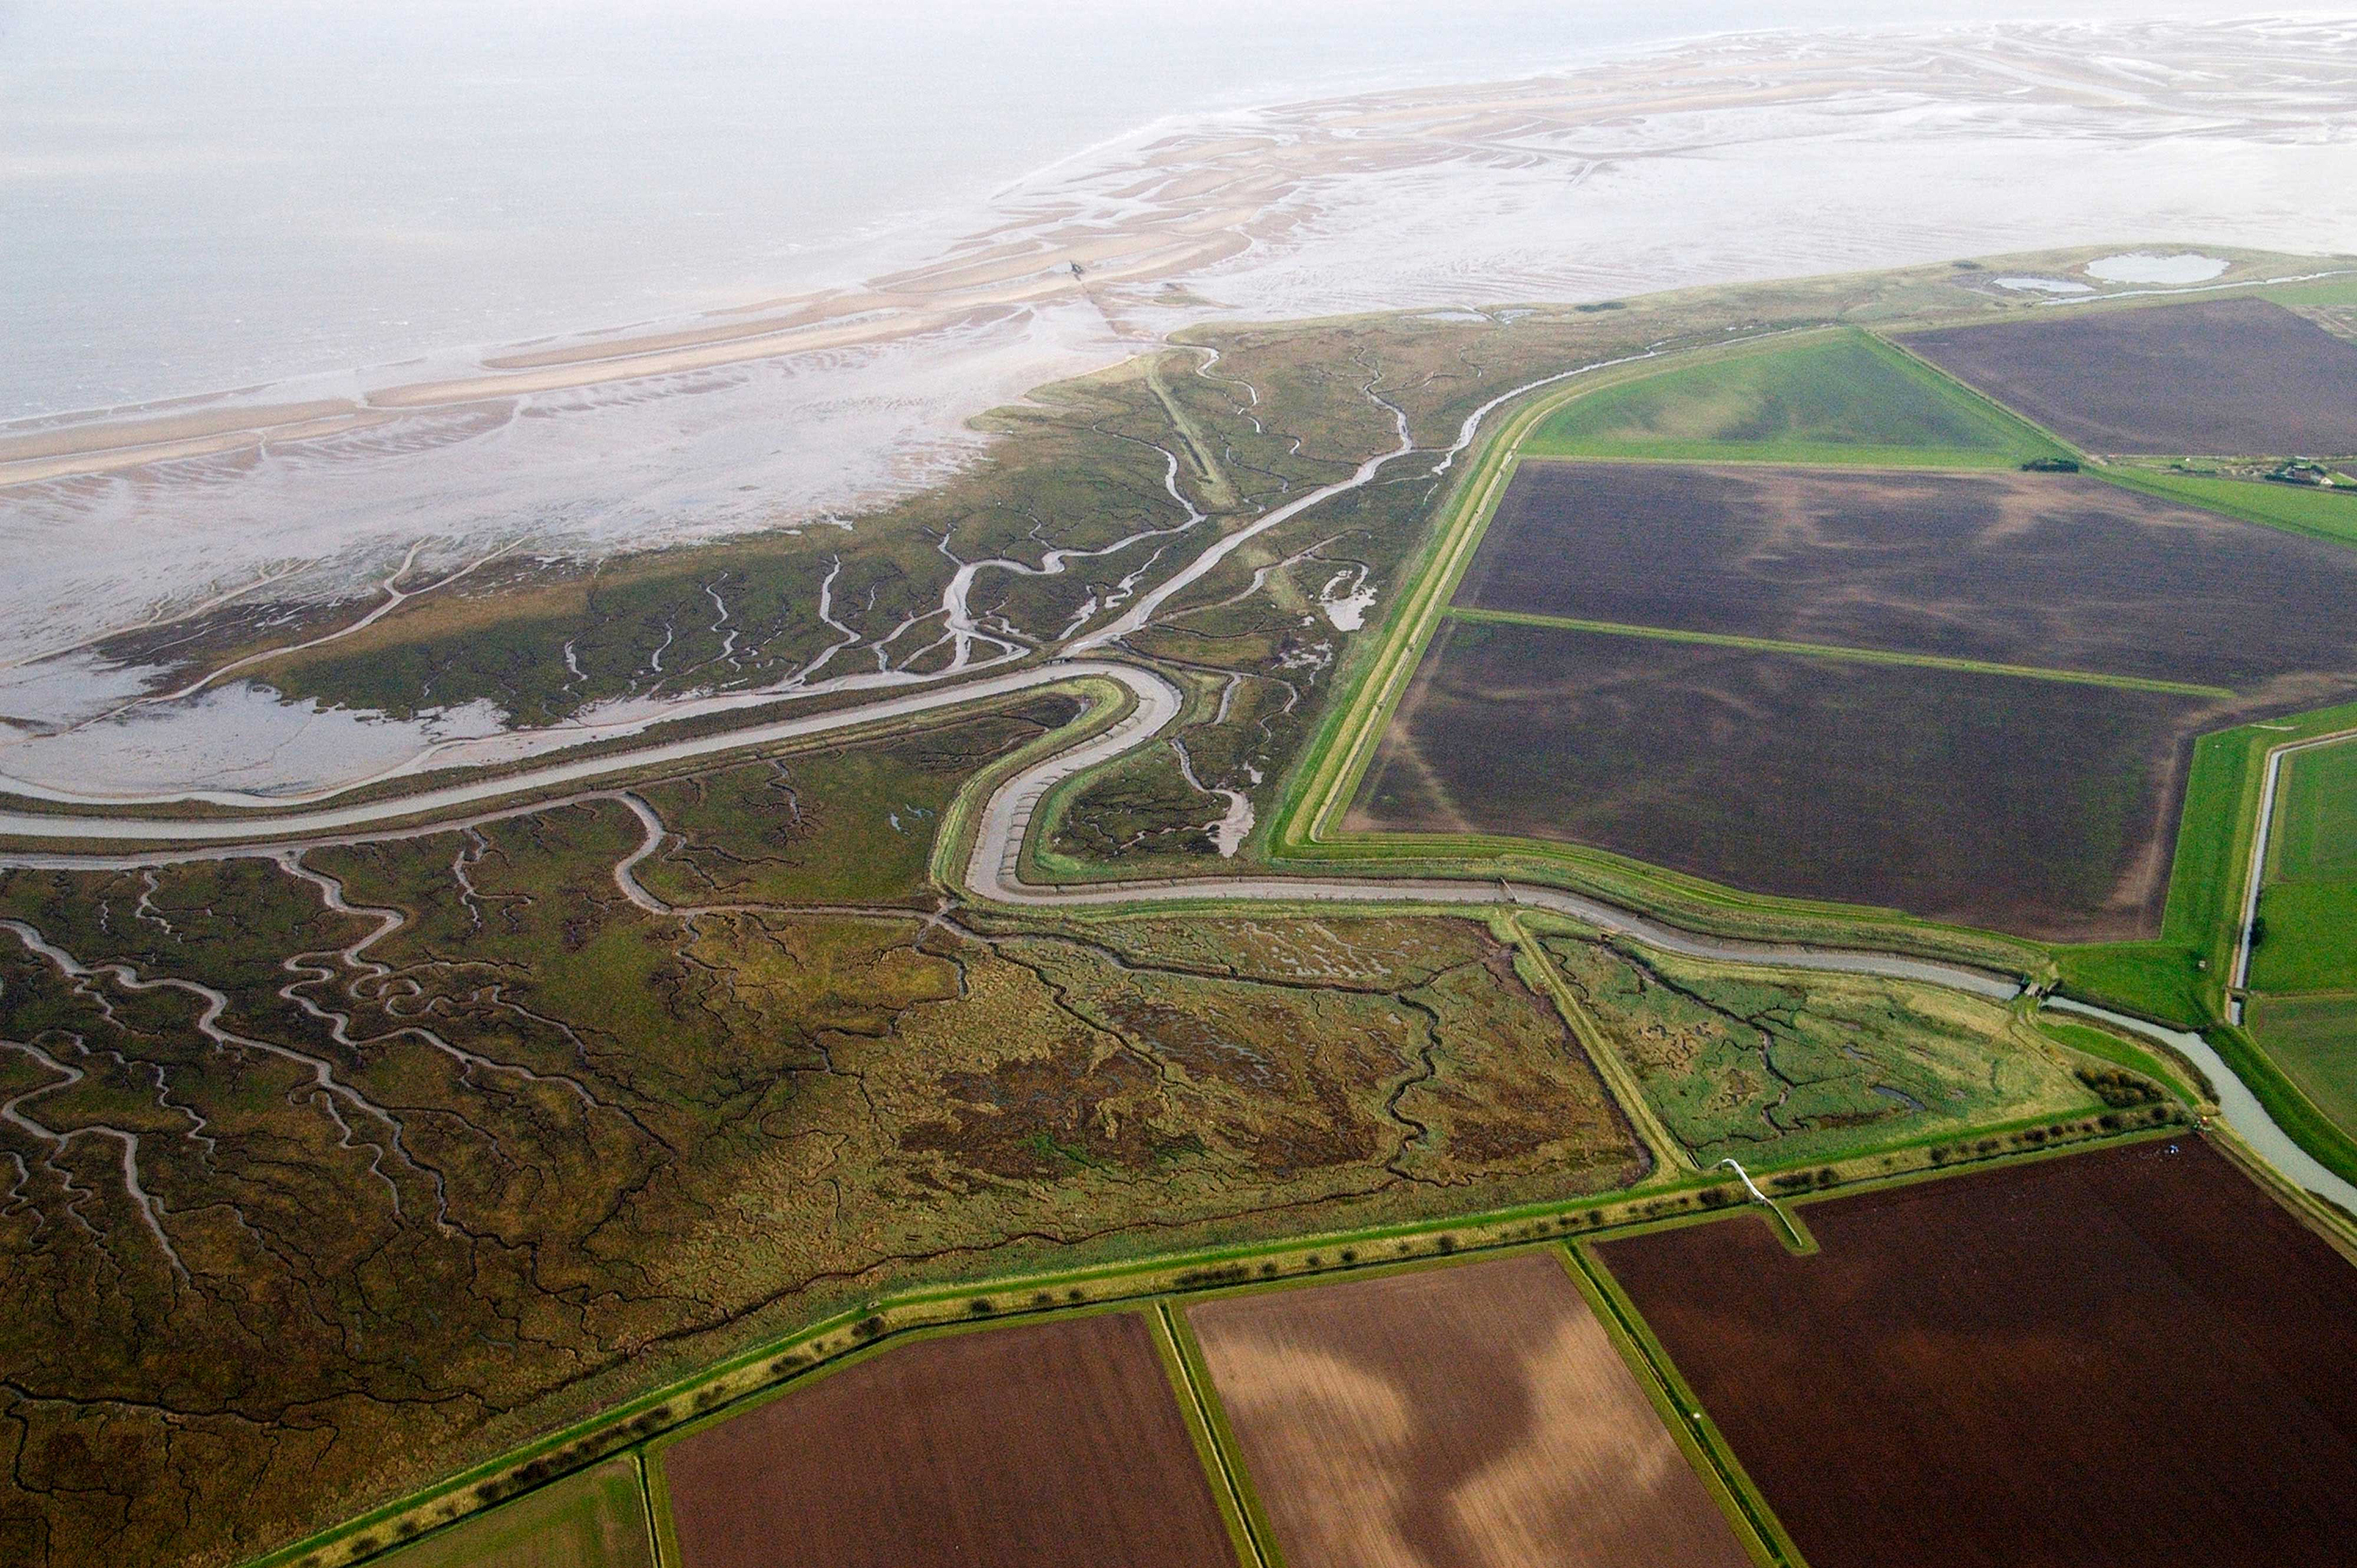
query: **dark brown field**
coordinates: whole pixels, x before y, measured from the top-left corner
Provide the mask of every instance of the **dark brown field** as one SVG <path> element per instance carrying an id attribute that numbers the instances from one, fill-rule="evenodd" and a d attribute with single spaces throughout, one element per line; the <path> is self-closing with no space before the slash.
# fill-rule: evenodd
<path id="1" fill-rule="evenodd" d="M 2275 681 L 2287 700 L 2357 686 L 2357 552 L 2131 492 L 2083 475 L 1930 474 L 1676 465 L 1524 462 L 1457 595 L 1466 606 L 2216 685 L 2254 695 Z"/>
<path id="2" fill-rule="evenodd" d="M 1436 636 L 1380 748 L 1350 825 L 1392 831 L 1508 833 L 1592 846 L 1757 892 L 1901 908 L 1920 916 L 2046 938 L 2093 940 L 2144 934 L 2157 924 L 2182 779 L 2181 743 L 2215 722 L 2216 704 L 2196 699 L 2071 683 L 1769 653 L 1643 637 L 1539 627 L 1447 622 Z"/>
<path id="3" fill-rule="evenodd" d="M 1747 1568 L 1750 1560 L 1555 1254 L 1542 1253 L 1354 1282 L 1232 1297 L 1195 1307 L 1188 1313 L 1278 1545 L 1291 1568 Z"/>
<path id="4" fill-rule="evenodd" d="M 1636 1302 L 1813 1568 L 2088 1568 L 2093 1565 L 2320 1568 L 2350 1562 L 2357 1520 L 2357 1272 L 2197 1138 L 2060 1159 L 1807 1206 L 1821 1253 L 1793 1257 L 1756 1221 L 1736 1218 L 1599 1245 L 1598 1251 Z"/>
<path id="5" fill-rule="evenodd" d="M 835 1568 L 1200 1568 L 1235 1561 L 1228 1534 L 1145 1320 L 1131 1312 L 942 1337 L 894 1350 L 684 1440 L 663 1454 L 683 1568 L 773 1568 L 805 1563 Z"/>
<path id="6" fill-rule="evenodd" d="M 2123 310 L 2044 312 L 2031 319 L 1912 334 L 1904 346 L 2085 449 L 2098 453 L 2344 455 L 2357 454 L 2357 348 L 2276 304 L 2257 299 L 2234 299 Z"/>

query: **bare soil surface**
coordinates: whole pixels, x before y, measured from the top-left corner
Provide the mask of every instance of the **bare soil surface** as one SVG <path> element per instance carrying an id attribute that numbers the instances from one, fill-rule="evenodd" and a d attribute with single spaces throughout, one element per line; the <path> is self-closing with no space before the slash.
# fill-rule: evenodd
<path id="1" fill-rule="evenodd" d="M 2357 1271 L 2197 1138 L 2117 1148 L 1806 1206 L 1821 1253 L 1792 1256 L 1756 1221 L 1736 1218 L 1602 1244 L 1599 1248 L 1813 1568 L 2062 1568 L 2165 1562 L 2303 1568 L 2346 1564 L 2357 1517 Z"/>
<path id="2" fill-rule="evenodd" d="M 1906 336 L 1904 346 L 2085 449 L 2098 453 L 2343 455 L 2357 454 L 2357 348 L 2277 304 L 2246 297 L 2114 311 L 2062 310 L 1999 323 L 1942 329 Z"/>
<path id="3" fill-rule="evenodd" d="M 1690 465 L 1524 462 L 1457 594 L 1466 606 L 2218 685 L 2251 694 L 2357 688 L 2357 552 L 2126 490 L 2084 475 L 1913 473 Z"/>
<path id="4" fill-rule="evenodd" d="M 1452 622 L 1438 634 L 1379 750 L 1350 826 L 1393 831 L 1507 833 L 1590 846 L 1760 893 L 1898 908 L 1919 916 L 2042 938 L 2086 941 L 2134 936 L 2157 929 L 2189 737 L 2218 723 L 2216 701 L 2133 689 L 1777 653 L 1557 628 Z"/>
<path id="5" fill-rule="evenodd" d="M 1188 1312 L 1285 1560 L 1292 1568 L 1514 1568 L 1537 1562 L 1570 1568 L 1745 1568 L 1750 1560 L 1555 1254 L 1540 1251 L 1480 1263 L 1220 1299 Z"/>
<path id="6" fill-rule="evenodd" d="M 931 1339 L 882 1355 L 680 1442 L 663 1455 L 683 1568 L 767 1568 L 805 1562 L 837 1568 L 1198 1568 L 1235 1561 L 1224 1524 L 1145 1320 L 1131 1312 Z"/>

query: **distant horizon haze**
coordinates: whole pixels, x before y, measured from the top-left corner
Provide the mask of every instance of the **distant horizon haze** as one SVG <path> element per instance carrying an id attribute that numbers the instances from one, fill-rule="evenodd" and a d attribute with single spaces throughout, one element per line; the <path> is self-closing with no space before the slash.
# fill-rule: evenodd
<path id="1" fill-rule="evenodd" d="M 100 10 L 58 0 L 0 0 L 0 420 L 51 415 L 369 368 L 540 336 L 677 317 L 922 259 L 1014 181 L 1165 120 L 1384 88 L 1526 77 L 1705 34 L 1904 25 L 1920 14 L 1884 0 L 1673 0 L 1643 8 L 1484 0 L 1442 14 L 1406 0 L 1172 5 L 1042 0 L 859 7 L 625 0 L 403 0 L 358 8 L 313 0 L 135 0 Z M 2246 7 L 1972 4 L 1940 22 L 2232 16 Z"/>

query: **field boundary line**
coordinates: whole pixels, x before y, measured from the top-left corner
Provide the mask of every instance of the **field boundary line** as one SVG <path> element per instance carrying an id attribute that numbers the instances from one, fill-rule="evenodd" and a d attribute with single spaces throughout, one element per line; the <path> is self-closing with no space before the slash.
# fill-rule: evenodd
<path id="1" fill-rule="evenodd" d="M 2074 459 L 2100 469 L 2102 461 L 2041 423 L 2018 411 L 1904 343 L 1904 334 L 1872 332 L 1876 340 L 1966 397 L 2033 432 L 2057 449 L 2057 454 Z M 1947 330 L 1963 326 L 2004 324 L 2002 320 L 1986 322 L 1961 321 L 1927 323 L 1917 331 Z"/>
<path id="2" fill-rule="evenodd" d="M 1443 619 L 1483 624 L 1504 624 L 1689 643 L 1785 655 L 1820 657 L 1868 664 L 1933 668 L 1996 677 L 2019 678 L 2175 695 L 2230 700 L 2241 695 L 2228 688 L 2143 677 L 1984 661 L 1953 656 L 1756 637 L 1747 635 L 1465 606 L 1448 606 L 1442 613 Z"/>
<path id="3" fill-rule="evenodd" d="M 1729 1522 L 1731 1533 L 1762 1568 L 1808 1568 L 1771 1507 L 1641 1317 L 1605 1266 L 1580 1240 L 1567 1240 L 1555 1248 L 1559 1261 L 1683 1453 Z"/>
<path id="4" fill-rule="evenodd" d="M 651 1558 L 656 1568 L 678 1568 L 677 1543 L 668 1527 L 669 1513 L 667 1486 L 665 1506 L 658 1510 L 654 1494 L 654 1478 L 650 1470 L 650 1451 L 643 1445 L 630 1450 L 645 1520 Z"/>
<path id="5" fill-rule="evenodd" d="M 1189 1327 L 1179 1322 L 1167 1296 L 1156 1299 L 1152 1315 L 1167 1365 L 1185 1398 L 1184 1412 L 1200 1459 L 1208 1457 L 1223 1494 L 1224 1512 L 1229 1515 L 1236 1542 L 1258 1568 L 1283 1568 L 1283 1558 L 1274 1540 L 1273 1529 L 1251 1487 L 1243 1457 L 1216 1396 L 1215 1387 Z"/>
<path id="6" fill-rule="evenodd" d="M 1518 955 L 1526 955 L 1541 985 L 1549 995 L 1566 1025 L 1594 1065 L 1608 1092 L 1624 1101 L 1623 1110 L 1640 1140 L 1651 1147 L 1656 1158 L 1656 1176 L 1665 1176 L 1680 1171 L 1706 1175 L 1690 1151 L 1673 1136 L 1647 1098 L 1634 1070 L 1620 1055 L 1600 1025 L 1578 999 L 1544 950 L 1543 943 L 1531 935 L 1517 913 L 1508 912 L 1500 921 Z"/>

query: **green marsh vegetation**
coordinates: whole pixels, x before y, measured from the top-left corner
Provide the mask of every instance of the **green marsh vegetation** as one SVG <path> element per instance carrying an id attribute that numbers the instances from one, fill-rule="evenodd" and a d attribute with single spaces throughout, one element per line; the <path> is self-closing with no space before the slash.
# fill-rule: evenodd
<path id="1" fill-rule="evenodd" d="M 398 842 L 308 851 L 298 869 L 338 880 L 356 915 L 269 861 L 0 878 L 0 910 L 104 973 L 77 980 L 0 932 L 0 1032 L 84 1072 L 79 1081 L 14 1052 L 0 1094 L 66 1144 L 8 1129 L 26 1181 L 0 1221 L 13 1486 L 0 1489 L 0 1548 L 40 1539 L 63 1560 L 223 1563 L 276 1545 L 903 1286 L 985 1293 L 1013 1271 L 1146 1259 L 1363 1224 L 1453 1223 L 1486 1207 L 1618 1191 L 1646 1175 L 1624 1118 L 1555 1010 L 1477 920 L 1400 913 L 1053 920 L 953 906 L 927 857 L 960 784 L 1063 720 L 1047 703 L 635 784 L 667 835 L 634 875 L 671 914 L 634 904 L 615 877 L 647 830 L 611 795 Z M 1418 445 L 1371 486 L 1252 539 L 1126 645 L 1199 689 L 1179 734 L 1202 783 L 1250 794 L 1265 827 L 1232 864 L 1166 827 L 1205 821 L 1205 796 L 1169 788 L 1176 754 L 1078 782 L 1061 846 L 1116 876 L 1252 864 L 1558 879 L 1730 933 L 1910 947 L 2029 973 L 2046 949 L 1880 911 L 1751 899 L 1655 867 L 1461 837 L 1302 848 L 1270 830 L 1301 797 L 1304 743 L 1337 718 L 1442 545 L 1433 521 L 1499 465 L 1479 448 L 1441 463 L 1469 413 L 1514 386 L 1664 344 L 2006 307 L 1944 267 L 1451 321 L 1384 317 L 1241 327 L 1073 383 L 990 417 L 1001 440 L 967 471 L 858 520 L 574 568 L 511 560 L 405 607 L 364 635 L 260 668 L 282 692 L 403 713 L 480 698 L 535 723 L 599 703 L 871 669 L 944 668 L 940 596 L 958 561 L 1093 548 L 1184 520 L 1164 472 L 1209 520 L 1044 575 L 983 571 L 971 605 L 986 628 L 1051 650 L 1089 602 L 1145 592 L 1209 539 L 1391 447 L 1396 406 Z M 1644 1093 L 1692 1147 L 1794 1162 L 1970 1132 L 1984 1141 L 2050 1112 L 2099 1124 L 2106 1103 L 2068 1057 L 1993 1008 L 1923 991 L 1636 962 L 1568 940 L 1550 950 L 1586 983 L 1614 1042 L 1656 1052 Z M 1708 393 L 1713 436 L 1861 467 L 1936 450 L 1985 470 L 2046 447 L 1905 357 L 1845 331 L 1829 356 Z M 2114 945 L 2104 961 L 2157 991 L 2191 942 Z M 1843 361 L 1913 412 L 1878 427 L 1836 395 Z M 1327 610 L 1363 586 L 1376 595 L 1362 633 Z M 206 1037 L 200 991 L 219 990 L 229 1044 Z M 227 625 L 194 659 L 246 651 Z M 124 1184 L 121 1133 L 135 1143 L 140 1192 Z"/>
<path id="2" fill-rule="evenodd" d="M 1843 1157 L 1868 1148 L 2029 1118 L 2070 1115 L 2108 1102 L 2006 1008 L 1949 993 L 1879 981 L 1828 975 L 1806 980 L 1653 954 L 1606 943 L 1556 938 L 1547 950 L 1638 1075 L 1644 1093 L 1664 1122 L 1703 1168 L 1728 1155 L 1765 1167 Z"/>

